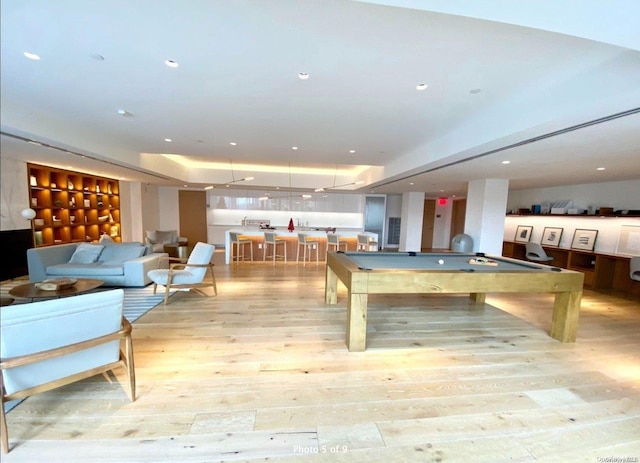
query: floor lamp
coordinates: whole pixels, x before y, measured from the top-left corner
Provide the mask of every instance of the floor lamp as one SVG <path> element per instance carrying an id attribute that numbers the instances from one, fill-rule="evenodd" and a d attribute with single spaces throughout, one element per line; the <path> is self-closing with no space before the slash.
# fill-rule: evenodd
<path id="1" fill-rule="evenodd" d="M 34 249 L 36 247 L 36 243 L 34 225 L 33 219 L 36 217 L 36 212 L 34 209 L 30 208 L 26 208 L 21 211 L 21 216 L 25 219 L 30 221 L 32 234 L 32 239 Z"/>

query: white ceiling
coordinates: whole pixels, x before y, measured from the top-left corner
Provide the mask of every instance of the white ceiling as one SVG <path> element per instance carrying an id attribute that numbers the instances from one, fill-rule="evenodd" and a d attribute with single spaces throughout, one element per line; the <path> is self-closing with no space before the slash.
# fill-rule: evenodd
<path id="1" fill-rule="evenodd" d="M 221 0 L 66 0 L 3 0 L 1 6 L 2 156 L 16 158 L 146 182 L 191 186 L 220 185 L 252 175 L 252 182 L 236 182 L 235 187 L 312 189 L 347 184 L 337 190 L 389 193 L 424 191 L 430 196 L 465 195 L 468 180 L 506 177 L 512 190 L 640 178 L 640 2 L 583 0 L 577 12 L 573 0 L 523 0 L 507 5 L 498 0 L 471 1 Z M 14 137 L 36 140 L 51 147 L 34 146 Z M 24 58 L 25 50 L 40 55 L 39 62 Z M 175 70 L 163 64 L 167 58 L 180 64 Z M 429 85 L 423 92 L 415 88 L 421 82 Z M 298 79 L 300 71 L 310 74 L 307 80 Z M 116 110 L 125 109 L 131 116 L 119 116 Z"/>

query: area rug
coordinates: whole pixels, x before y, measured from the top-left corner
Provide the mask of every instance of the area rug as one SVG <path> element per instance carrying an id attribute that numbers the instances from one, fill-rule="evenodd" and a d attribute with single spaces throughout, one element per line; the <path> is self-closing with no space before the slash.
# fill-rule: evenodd
<path id="1" fill-rule="evenodd" d="M 159 288 L 157 294 L 153 294 L 153 286 L 152 284 L 145 287 L 123 288 L 124 292 L 124 315 L 131 323 L 159 304 L 163 302 L 164 296 L 164 287 Z M 0 286 L 0 295 L 3 297 L 11 297 L 8 292 L 14 287 L 23 284 L 28 283 L 28 280 L 18 280 L 3 282 Z M 31 302 L 30 299 L 15 298 L 13 304 L 17 304 Z M 91 292 L 108 290 L 113 288 L 100 287 Z M 171 291 L 171 297 L 177 291 Z"/>

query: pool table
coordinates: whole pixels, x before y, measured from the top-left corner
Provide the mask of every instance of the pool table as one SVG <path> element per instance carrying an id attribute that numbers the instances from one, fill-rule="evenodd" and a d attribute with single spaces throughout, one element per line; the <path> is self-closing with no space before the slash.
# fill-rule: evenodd
<path id="1" fill-rule="evenodd" d="M 346 343 L 349 351 L 364 351 L 366 347 L 367 315 L 367 300 L 369 294 L 445 293 L 469 293 L 473 303 L 484 304 L 486 292 L 547 292 L 555 294 L 550 336 L 562 342 L 575 342 L 584 278 L 582 273 L 515 259 L 472 253 L 343 252 L 328 252 L 326 269 L 325 300 L 327 304 L 336 304 L 338 279 L 348 290 L 347 310 Z"/>

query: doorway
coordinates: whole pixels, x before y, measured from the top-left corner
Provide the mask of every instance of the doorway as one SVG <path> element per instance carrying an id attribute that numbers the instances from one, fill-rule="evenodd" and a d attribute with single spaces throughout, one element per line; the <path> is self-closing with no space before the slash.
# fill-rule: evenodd
<path id="1" fill-rule="evenodd" d="M 365 197 L 364 232 L 376 233 L 378 236 L 378 243 L 379 248 L 383 247 L 384 239 L 384 226 L 386 211 L 386 196 L 372 196 L 368 195 Z"/>
<path id="2" fill-rule="evenodd" d="M 206 215 L 207 208 L 206 199 L 206 192 L 202 191 L 179 190 L 179 216 L 180 236 L 185 236 L 188 240 L 190 250 L 198 242 L 202 242 L 206 243 L 208 240 L 208 235 Z"/>
<path id="3" fill-rule="evenodd" d="M 427 251 L 433 249 L 433 244 L 435 220 L 435 200 L 431 199 L 428 199 L 424 201 L 421 246 L 421 251 Z"/>

